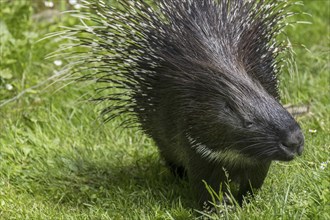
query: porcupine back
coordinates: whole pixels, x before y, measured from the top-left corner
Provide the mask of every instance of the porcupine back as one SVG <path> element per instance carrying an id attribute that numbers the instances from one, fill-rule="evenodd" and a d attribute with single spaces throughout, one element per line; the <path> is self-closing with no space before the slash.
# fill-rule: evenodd
<path id="1" fill-rule="evenodd" d="M 81 42 L 76 45 L 88 48 L 89 52 L 84 54 L 83 59 L 76 62 L 74 67 L 84 71 L 85 69 L 94 70 L 93 74 L 87 74 L 82 78 L 95 80 L 102 84 L 99 89 L 119 88 L 123 90 L 119 93 L 97 98 L 101 101 L 109 101 L 109 107 L 102 110 L 108 120 L 125 113 L 136 116 L 140 125 L 148 131 L 148 119 L 160 101 L 159 91 L 170 90 L 169 95 L 178 90 L 195 88 L 183 88 L 179 85 L 191 83 L 198 89 L 206 87 L 217 90 L 222 89 L 217 85 L 212 85 L 212 78 L 222 78 L 229 81 L 236 81 L 238 76 L 232 75 L 232 71 L 227 71 L 236 68 L 244 68 L 248 75 L 258 80 L 271 95 L 278 98 L 277 84 L 278 62 L 275 58 L 279 55 L 278 44 L 274 38 L 282 28 L 281 20 L 290 14 L 285 13 L 286 3 L 277 1 L 207 0 L 194 1 L 190 0 L 178 1 L 174 0 L 158 1 L 155 7 L 141 0 L 131 1 L 118 1 L 120 7 L 113 7 L 101 1 L 95 1 L 85 2 L 86 12 L 79 13 L 84 25 L 70 32 L 70 37 L 75 36 Z M 209 68 L 217 68 L 222 75 L 202 72 Z M 92 27 L 84 24 L 90 19 L 95 23 Z M 186 98 L 182 96 L 178 105 L 182 105 L 181 100 Z"/>

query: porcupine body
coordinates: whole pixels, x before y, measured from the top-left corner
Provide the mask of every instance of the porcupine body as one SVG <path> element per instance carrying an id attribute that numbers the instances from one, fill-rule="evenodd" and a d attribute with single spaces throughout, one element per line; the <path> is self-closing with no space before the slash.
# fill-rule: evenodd
<path id="1" fill-rule="evenodd" d="M 158 0 L 152 5 L 142 0 L 131 1 L 125 0 L 118 1 L 120 7 L 113 7 L 101 1 L 94 0 L 84 3 L 87 12 L 79 12 L 83 25 L 72 30 L 70 37 L 74 36 L 79 46 L 87 48 L 82 59 L 74 65 L 79 69 L 93 71 L 82 78 L 96 80 L 110 95 L 97 99 L 110 105 L 102 112 L 109 120 L 116 116 L 127 113 L 156 142 L 161 155 L 174 173 L 181 175 L 186 173 L 201 203 L 211 199 L 204 185 L 203 180 L 216 191 L 229 179 L 238 185 L 239 189 L 235 196 L 240 203 L 245 195 L 254 188 L 261 188 L 272 160 L 290 161 L 297 154 L 302 154 L 304 137 L 298 124 L 279 102 L 277 77 L 279 70 L 281 46 L 275 39 L 284 26 L 283 19 L 291 14 L 285 11 L 288 5 L 285 1 L 265 0 Z M 87 19 L 93 21 L 93 26 L 86 26 Z M 119 89 L 120 93 L 111 93 L 113 88 Z M 226 189 L 221 187 L 225 194 Z"/>

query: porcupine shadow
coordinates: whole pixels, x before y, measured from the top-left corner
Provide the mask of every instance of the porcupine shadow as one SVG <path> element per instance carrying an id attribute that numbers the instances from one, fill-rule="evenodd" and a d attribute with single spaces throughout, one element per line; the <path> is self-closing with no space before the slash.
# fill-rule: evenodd
<path id="1" fill-rule="evenodd" d="M 119 205 L 113 205 L 114 202 L 121 203 L 128 207 L 134 207 L 138 210 L 143 210 L 148 211 L 146 205 L 150 202 L 156 202 L 164 207 L 170 208 L 179 204 L 188 209 L 192 207 L 198 207 L 191 194 L 191 190 L 187 181 L 178 178 L 172 175 L 166 167 L 162 164 L 156 151 L 152 151 L 147 154 L 140 155 L 130 159 L 130 162 L 121 163 L 120 157 L 116 157 L 123 153 L 117 150 L 113 151 L 116 155 L 103 154 L 94 150 L 90 151 L 85 149 L 95 147 L 81 146 L 75 146 L 72 153 L 64 155 L 57 155 L 48 159 L 53 161 L 51 165 L 46 172 L 39 174 L 38 189 L 33 192 L 34 196 L 43 196 L 46 192 L 52 199 L 48 202 L 54 202 L 54 205 L 77 208 L 89 208 L 84 204 L 90 204 L 96 207 L 111 209 L 120 208 L 114 212 L 125 214 Z M 110 150 L 111 146 L 106 148 L 102 150 Z M 61 170 L 60 174 L 55 171 Z M 54 174 L 51 170 L 55 170 Z"/>

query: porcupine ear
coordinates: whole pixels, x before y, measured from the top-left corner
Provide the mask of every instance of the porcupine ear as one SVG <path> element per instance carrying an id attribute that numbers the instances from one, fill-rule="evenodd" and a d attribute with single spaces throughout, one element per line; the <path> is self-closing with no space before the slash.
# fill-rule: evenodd
<path id="1" fill-rule="evenodd" d="M 288 8 L 292 6 L 294 2 L 288 3 L 287 1 L 267 0 L 261 0 L 254 3 L 246 2 L 242 10 L 248 10 L 248 14 L 245 21 L 241 20 L 243 29 L 238 46 L 239 56 L 248 74 L 258 80 L 266 90 L 270 94 L 277 99 L 279 99 L 278 84 L 278 75 L 283 64 L 283 55 L 287 55 L 287 51 L 291 49 L 287 45 L 286 41 L 279 41 L 278 36 L 289 23 L 285 21 L 287 17 L 294 15 L 294 12 L 288 12 Z"/>

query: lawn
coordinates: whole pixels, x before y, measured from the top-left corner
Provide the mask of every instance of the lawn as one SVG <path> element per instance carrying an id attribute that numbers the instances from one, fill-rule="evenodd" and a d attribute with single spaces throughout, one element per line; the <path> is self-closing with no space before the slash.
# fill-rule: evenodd
<path id="1" fill-rule="evenodd" d="M 101 106 L 87 101 L 94 91 L 93 85 L 69 80 L 59 80 L 58 76 L 65 67 L 66 62 L 65 57 L 45 59 L 47 55 L 57 50 L 63 42 L 58 39 L 50 38 L 40 41 L 48 33 L 60 30 L 60 26 L 72 26 L 78 21 L 67 14 L 61 14 L 57 12 L 74 8 L 63 0 L 54 1 L 55 10 L 45 7 L 43 0 L 23 1 L 0 0 L 0 178 L 0 219 L 194 219 L 202 216 L 197 211 L 187 182 L 178 179 L 171 175 L 159 156 L 154 142 L 134 128 L 126 129 L 118 127 L 123 119 L 119 118 L 108 123 L 103 123 L 99 116 Z M 304 155 L 289 163 L 274 162 L 263 186 L 252 201 L 241 208 L 226 206 L 208 215 L 213 219 L 330 219 L 330 54 L 330 0 L 304 0 L 304 5 L 294 9 L 305 13 L 296 16 L 296 20 L 307 21 L 311 24 L 296 24 L 287 28 L 287 35 L 294 49 L 296 62 L 282 73 L 280 88 L 283 104 L 310 105 L 309 111 L 297 118 L 304 132 L 306 141 Z"/>

